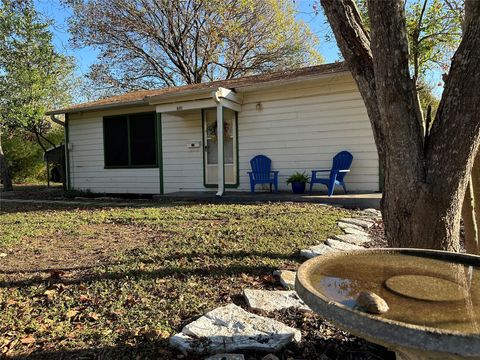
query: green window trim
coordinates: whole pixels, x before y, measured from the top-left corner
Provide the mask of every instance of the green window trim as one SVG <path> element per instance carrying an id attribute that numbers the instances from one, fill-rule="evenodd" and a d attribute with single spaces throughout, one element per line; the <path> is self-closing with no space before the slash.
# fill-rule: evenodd
<path id="1" fill-rule="evenodd" d="M 103 117 L 102 121 L 103 131 L 103 141 L 104 163 L 104 169 L 138 169 L 159 168 L 159 151 L 158 147 L 161 146 L 161 142 L 159 145 L 158 133 L 158 121 L 156 112 L 141 112 L 143 113 L 119 114 L 121 115 L 107 116 Z M 131 140 L 130 127 L 131 117 L 138 116 L 141 115 L 151 115 L 154 117 L 155 151 L 155 164 L 135 165 L 131 164 Z M 127 145 L 128 165 L 107 165 L 107 156 L 105 147 L 106 141 L 106 137 L 105 120 L 113 118 L 121 118 L 126 117 L 127 121 Z"/>
<path id="2" fill-rule="evenodd" d="M 159 180 L 160 194 L 163 195 L 164 193 L 164 189 L 163 166 L 163 157 L 162 128 L 161 113 L 156 113 L 156 125 L 157 147 L 157 160 L 159 171 Z"/>
<path id="3" fill-rule="evenodd" d="M 71 186 L 70 169 L 69 148 L 68 150 L 69 142 L 69 118 L 68 114 L 65 114 L 65 128 L 64 130 L 65 142 L 65 186 L 67 191 L 69 191 L 73 188 Z"/>

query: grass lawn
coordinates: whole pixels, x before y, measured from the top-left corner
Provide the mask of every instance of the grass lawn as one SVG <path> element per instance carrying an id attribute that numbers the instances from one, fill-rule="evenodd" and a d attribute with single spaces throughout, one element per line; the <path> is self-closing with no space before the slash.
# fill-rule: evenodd
<path id="1" fill-rule="evenodd" d="M 347 214 L 345 210 L 310 204 L 208 205 L 163 205 L 140 207 L 63 207 L 58 205 L 2 204 L 0 215 L 0 253 L 6 254 L 0 261 L 0 354 L 16 357 L 48 358 L 153 359 L 177 359 L 180 354 L 168 347 L 168 337 L 210 309 L 231 302 L 244 306 L 241 294 L 244 287 L 272 289 L 279 287 L 271 275 L 274 269 L 296 269 L 302 260 L 298 256 L 298 250 L 314 244 L 339 231 L 334 222 Z"/>

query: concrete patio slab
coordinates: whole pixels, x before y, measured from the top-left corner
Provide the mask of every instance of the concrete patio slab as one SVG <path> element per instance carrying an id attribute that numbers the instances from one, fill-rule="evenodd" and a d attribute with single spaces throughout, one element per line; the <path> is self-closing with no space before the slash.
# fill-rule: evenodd
<path id="1" fill-rule="evenodd" d="M 198 202 L 221 203 L 247 203 L 270 202 L 303 202 L 342 206 L 342 207 L 354 209 L 365 209 L 370 208 L 379 209 L 382 193 L 357 193 L 341 194 L 330 197 L 322 193 L 304 194 L 295 194 L 288 192 L 268 193 L 270 192 L 258 192 L 254 193 L 246 192 L 228 191 L 221 197 L 217 197 L 214 192 L 176 192 L 163 195 L 156 195 L 152 198 L 162 201 L 183 201 Z"/>

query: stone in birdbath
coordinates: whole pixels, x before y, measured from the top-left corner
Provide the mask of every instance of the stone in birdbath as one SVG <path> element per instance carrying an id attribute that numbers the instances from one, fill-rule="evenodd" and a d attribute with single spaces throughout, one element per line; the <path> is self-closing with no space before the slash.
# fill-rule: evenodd
<path id="1" fill-rule="evenodd" d="M 244 289 L 244 296 L 249 307 L 253 309 L 271 312 L 287 309 L 292 307 L 299 310 L 308 311 L 310 310 L 298 296 L 295 291 L 270 291 L 266 290 Z"/>
<path id="2" fill-rule="evenodd" d="M 376 314 L 381 314 L 386 313 L 389 309 L 389 307 L 385 300 L 376 294 L 372 292 L 368 291 L 361 291 L 357 299 L 357 305 L 364 310 L 369 313 Z"/>
<path id="3" fill-rule="evenodd" d="M 300 331 L 275 320 L 247 312 L 235 304 L 230 304 L 211 311 L 183 328 L 181 333 L 175 335 L 170 338 L 170 345 L 184 352 L 199 353 L 226 353 L 241 350 L 276 351 L 292 341 L 300 342 L 301 338 Z"/>
<path id="4" fill-rule="evenodd" d="M 295 286 L 295 282 L 296 272 L 287 270 L 275 270 L 273 273 L 274 276 L 278 277 L 279 280 L 283 287 L 289 290 L 293 290 Z"/>

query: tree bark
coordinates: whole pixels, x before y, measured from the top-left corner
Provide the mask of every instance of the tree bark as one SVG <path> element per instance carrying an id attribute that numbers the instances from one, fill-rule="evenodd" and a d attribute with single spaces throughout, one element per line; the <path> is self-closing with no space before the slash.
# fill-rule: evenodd
<path id="1" fill-rule="evenodd" d="M 353 0 L 320 0 L 343 55 L 353 74 L 366 105 L 385 177 L 385 181 L 381 205 L 387 239 L 390 246 L 430 248 L 458 251 L 461 211 L 461 207 L 473 162 L 473 158 L 480 141 L 480 70 L 480 21 L 478 17 L 468 17 L 469 21 L 461 44 L 455 55 L 442 99 L 427 142 L 424 136 L 422 115 L 414 81 L 410 76 L 408 58 L 408 43 L 403 0 L 377 1 L 367 1 L 371 28 L 371 36 L 365 31 L 357 8 Z M 480 1 L 470 0 L 469 10 L 476 14 L 480 8 Z"/>
<path id="2" fill-rule="evenodd" d="M 2 133 L 0 128 L 0 171 L 3 182 L 3 191 L 13 191 L 13 187 L 9 169 L 5 159 L 2 146 L 1 135 Z"/>
<path id="3" fill-rule="evenodd" d="M 465 248 L 468 253 L 480 255 L 480 152 L 477 156 L 473 166 L 469 184 L 466 192 L 462 210 L 462 216 L 464 224 L 465 244 Z"/>

